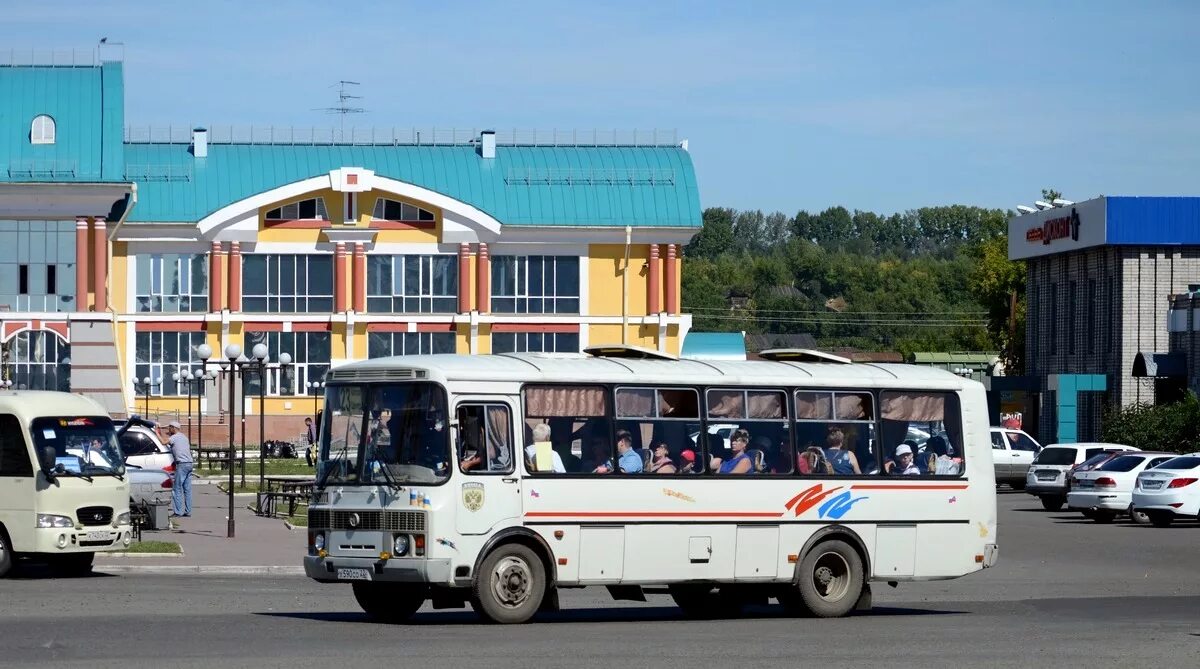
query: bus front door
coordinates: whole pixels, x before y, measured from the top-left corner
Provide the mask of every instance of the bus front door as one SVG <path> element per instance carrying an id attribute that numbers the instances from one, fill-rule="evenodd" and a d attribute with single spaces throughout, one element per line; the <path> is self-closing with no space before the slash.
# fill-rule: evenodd
<path id="1" fill-rule="evenodd" d="M 457 513 L 457 531 L 463 535 L 482 535 L 503 524 L 520 521 L 522 499 L 512 422 L 512 408 L 508 402 L 490 399 L 464 399 L 456 407 L 457 426 L 456 453 L 462 477 L 457 477 L 460 497 Z"/>

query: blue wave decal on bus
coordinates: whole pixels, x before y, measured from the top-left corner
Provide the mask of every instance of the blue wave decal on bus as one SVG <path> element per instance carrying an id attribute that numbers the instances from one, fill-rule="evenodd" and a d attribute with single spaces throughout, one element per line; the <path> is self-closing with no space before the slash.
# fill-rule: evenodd
<path id="1" fill-rule="evenodd" d="M 830 499 L 821 505 L 818 510 L 818 516 L 823 518 L 840 519 L 850 510 L 855 503 L 867 499 L 867 496 L 852 497 L 850 492 L 846 491 Z"/>

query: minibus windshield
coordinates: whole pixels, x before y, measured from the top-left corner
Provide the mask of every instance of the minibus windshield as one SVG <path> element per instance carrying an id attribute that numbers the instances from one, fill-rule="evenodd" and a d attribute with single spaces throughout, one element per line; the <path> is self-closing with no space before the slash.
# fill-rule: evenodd
<path id="1" fill-rule="evenodd" d="M 39 455 L 47 446 L 55 449 L 55 473 L 62 475 L 73 475 L 85 478 L 100 475 L 121 475 L 124 461 L 111 419 L 106 416 L 60 416 L 35 418 L 31 424 L 32 436 Z"/>

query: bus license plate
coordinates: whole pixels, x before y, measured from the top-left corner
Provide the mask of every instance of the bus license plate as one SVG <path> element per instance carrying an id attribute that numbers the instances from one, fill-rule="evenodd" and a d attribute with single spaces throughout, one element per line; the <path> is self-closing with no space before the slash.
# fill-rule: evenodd
<path id="1" fill-rule="evenodd" d="M 89 541 L 93 541 L 106 540 L 110 538 L 110 533 L 106 531 L 92 531 L 87 533 L 85 540 Z"/>
<path id="2" fill-rule="evenodd" d="M 370 570 L 362 568 L 337 568 L 337 578 L 340 580 L 362 580 L 367 581 L 371 580 L 371 575 Z"/>

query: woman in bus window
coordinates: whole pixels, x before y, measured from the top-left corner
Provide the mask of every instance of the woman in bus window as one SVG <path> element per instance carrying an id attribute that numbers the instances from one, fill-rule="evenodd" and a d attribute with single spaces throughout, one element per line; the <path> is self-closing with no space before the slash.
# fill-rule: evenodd
<path id="1" fill-rule="evenodd" d="M 824 450 L 825 456 L 832 468 L 832 473 L 836 475 L 848 475 L 861 474 L 857 458 L 853 452 L 844 449 L 845 434 L 843 428 L 838 425 L 832 425 L 828 428 L 827 439 L 827 446 Z"/>
<path id="2" fill-rule="evenodd" d="M 678 470 L 669 455 L 667 444 L 661 441 L 656 444 L 654 451 L 654 457 L 649 469 L 650 473 L 659 474 L 676 474 Z"/>
<path id="3" fill-rule="evenodd" d="M 719 474 L 746 474 L 752 470 L 752 461 L 746 450 L 750 440 L 748 432 L 744 429 L 736 429 L 732 435 L 730 443 L 733 455 L 727 462 L 721 462 L 719 458 L 713 458 L 712 467 L 718 470 Z"/>

